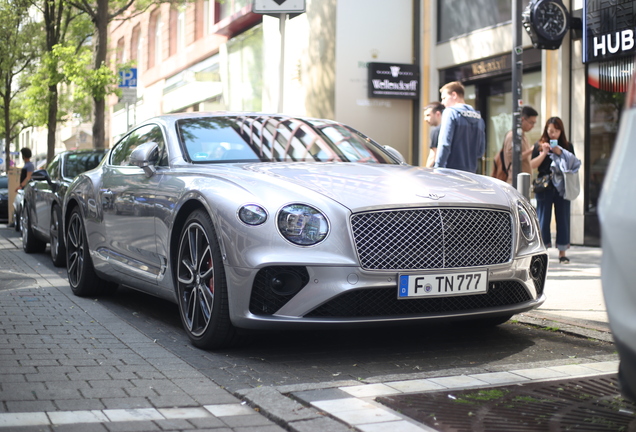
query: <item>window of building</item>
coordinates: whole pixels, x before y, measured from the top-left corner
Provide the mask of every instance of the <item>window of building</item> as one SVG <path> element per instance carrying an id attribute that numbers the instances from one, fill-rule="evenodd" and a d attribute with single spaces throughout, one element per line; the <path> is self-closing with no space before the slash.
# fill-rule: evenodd
<path id="1" fill-rule="evenodd" d="M 152 68 L 162 60 L 162 34 L 163 26 L 160 13 L 157 9 L 151 15 L 150 19 L 148 43 L 148 68 Z"/>
<path id="2" fill-rule="evenodd" d="M 117 44 L 116 53 L 116 60 L 117 64 L 122 64 L 126 62 L 125 40 L 123 36 L 118 40 Z"/>
<path id="3" fill-rule="evenodd" d="M 219 6 L 219 17 L 217 22 L 231 16 L 240 11 L 244 7 L 252 4 L 252 0 L 226 0 L 224 1 L 216 0 L 216 2 Z"/>
<path id="4" fill-rule="evenodd" d="M 507 23 L 511 21 L 511 0 L 438 0 L 437 6 L 438 14 L 438 42 L 443 42 L 462 35 L 481 29 Z M 528 5 L 530 0 L 522 0 L 522 11 Z"/>
<path id="5" fill-rule="evenodd" d="M 131 59 L 135 64 L 138 68 L 141 64 L 141 27 L 138 23 L 132 30 L 131 38 L 131 42 L 130 53 Z"/>
<path id="6" fill-rule="evenodd" d="M 186 44 L 186 23 L 185 8 L 182 6 L 180 6 L 178 11 L 177 18 L 177 50 L 182 52 L 185 48 Z"/>
<path id="7" fill-rule="evenodd" d="M 261 71 L 263 70 L 263 41 L 262 26 L 257 26 L 228 41 L 227 45 L 228 51 L 228 94 L 227 109 L 241 111 L 260 111 L 262 106 L 262 96 L 263 80 Z"/>

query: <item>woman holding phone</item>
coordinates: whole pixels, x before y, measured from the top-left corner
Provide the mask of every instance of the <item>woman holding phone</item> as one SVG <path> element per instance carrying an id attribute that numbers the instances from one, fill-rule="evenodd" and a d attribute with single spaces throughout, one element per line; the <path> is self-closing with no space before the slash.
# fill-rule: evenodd
<path id="1" fill-rule="evenodd" d="M 565 264 L 571 262 L 565 254 L 570 245 L 570 201 L 565 199 L 550 180 L 549 186 L 543 191 L 535 193 L 537 205 L 537 211 L 543 240 L 546 248 L 552 247 L 550 230 L 552 211 L 553 206 L 556 220 L 556 246 L 559 251 L 559 262 Z M 531 165 L 532 169 L 538 169 L 538 176 L 550 175 L 552 162 L 551 153 L 561 156 L 563 148 L 574 155 L 574 148 L 567 140 L 562 120 L 558 117 L 552 117 L 547 120 L 541 137 L 534 147 L 532 154 Z"/>

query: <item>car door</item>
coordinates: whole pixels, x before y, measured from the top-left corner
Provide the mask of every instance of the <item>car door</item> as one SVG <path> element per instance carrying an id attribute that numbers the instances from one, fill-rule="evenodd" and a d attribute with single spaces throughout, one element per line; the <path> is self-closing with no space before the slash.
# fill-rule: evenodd
<path id="1" fill-rule="evenodd" d="M 99 192 L 103 216 L 106 250 L 102 252 L 107 254 L 109 263 L 119 272 L 136 278 L 147 283 L 156 284 L 157 276 L 162 270 L 164 264 L 157 253 L 155 229 L 155 202 L 158 188 L 162 175 L 160 170 L 149 178 L 141 168 L 129 164 L 130 154 L 138 145 L 148 142 L 156 142 L 163 149 L 164 143 L 162 129 L 157 125 L 145 125 L 133 131 L 118 143 L 111 153 L 109 159 L 103 169 L 102 181 Z"/>
<path id="2" fill-rule="evenodd" d="M 33 181 L 31 185 L 32 192 L 30 206 L 31 204 L 31 226 L 38 236 L 48 241 L 50 233 L 51 209 L 56 189 L 59 185 L 61 177 L 61 165 L 64 154 L 58 154 L 49 164 L 46 170 L 49 176 L 50 182 L 45 180 Z"/>

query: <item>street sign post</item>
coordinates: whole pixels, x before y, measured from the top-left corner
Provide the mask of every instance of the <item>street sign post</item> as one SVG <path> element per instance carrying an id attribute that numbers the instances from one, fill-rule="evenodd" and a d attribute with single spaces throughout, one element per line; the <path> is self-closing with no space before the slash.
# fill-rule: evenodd
<path id="1" fill-rule="evenodd" d="M 285 43 L 285 33 L 286 21 L 300 14 L 305 12 L 305 0 L 254 0 L 252 12 L 277 17 L 279 20 L 280 44 L 279 75 L 279 86 L 278 109 L 279 114 L 283 110 L 284 82 L 284 65 Z"/>
<path id="2" fill-rule="evenodd" d="M 119 87 L 122 91 L 122 96 L 119 101 L 125 103 L 126 107 L 126 129 L 130 129 L 129 112 L 129 108 L 130 104 L 136 104 L 137 100 L 137 68 L 123 68 L 118 71 L 119 77 Z"/>
<path id="3" fill-rule="evenodd" d="M 124 69 L 120 69 L 118 73 L 120 79 L 119 84 L 119 88 L 137 88 L 137 68 L 126 68 Z"/>
<path id="4" fill-rule="evenodd" d="M 305 0 L 254 0 L 253 9 L 253 13 L 268 14 L 279 14 L 283 13 L 292 14 L 305 13 Z"/>

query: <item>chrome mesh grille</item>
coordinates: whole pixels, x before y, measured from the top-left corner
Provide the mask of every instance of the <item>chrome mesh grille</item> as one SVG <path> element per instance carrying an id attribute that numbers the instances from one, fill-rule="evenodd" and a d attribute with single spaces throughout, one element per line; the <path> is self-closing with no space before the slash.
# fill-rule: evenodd
<path id="1" fill-rule="evenodd" d="M 509 212 L 494 210 L 454 208 L 434 208 L 360 213 L 352 216 L 352 226 L 356 248 L 363 268 L 373 270 L 409 270 L 484 266 L 508 262 L 511 258 L 512 248 L 512 218 Z"/>

